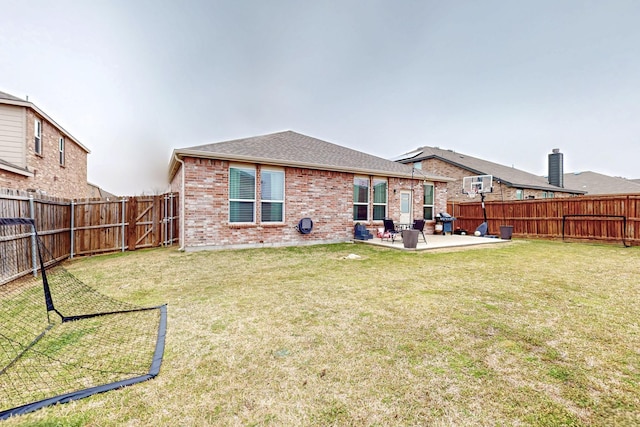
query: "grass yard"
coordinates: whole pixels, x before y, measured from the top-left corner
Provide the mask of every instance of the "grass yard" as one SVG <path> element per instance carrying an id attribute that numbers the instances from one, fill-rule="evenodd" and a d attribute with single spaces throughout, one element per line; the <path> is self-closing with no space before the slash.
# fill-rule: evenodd
<path id="1" fill-rule="evenodd" d="M 140 305 L 168 304 L 169 319 L 166 352 L 160 375 L 152 381 L 4 421 L 3 425 L 70 426 L 214 425 L 227 426 L 472 426 L 497 425 L 586 426 L 640 425 L 640 248 L 533 241 L 515 241 L 504 246 L 443 252 L 405 252 L 352 244 L 292 248 L 186 253 L 170 249 L 156 249 L 74 260 L 65 266 L 87 283 L 114 297 Z M 360 255 L 362 259 L 344 259 L 352 253 Z"/>

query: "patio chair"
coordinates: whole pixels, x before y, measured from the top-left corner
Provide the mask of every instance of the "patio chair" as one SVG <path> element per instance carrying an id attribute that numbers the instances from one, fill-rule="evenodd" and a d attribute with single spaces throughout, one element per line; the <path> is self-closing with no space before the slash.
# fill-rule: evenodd
<path id="1" fill-rule="evenodd" d="M 419 219 L 421 220 L 414 220 L 413 222 L 412 229 L 417 230 L 419 231 L 422 236 L 426 245 L 427 242 L 426 239 L 424 232 L 424 229 L 425 223 L 424 219 Z"/>
<path id="2" fill-rule="evenodd" d="M 388 218 L 384 218 L 383 221 L 384 226 L 384 230 L 381 236 L 381 240 L 388 239 L 390 238 L 393 244 L 397 235 L 399 234 L 399 231 L 397 231 L 393 222 L 394 221 Z"/>

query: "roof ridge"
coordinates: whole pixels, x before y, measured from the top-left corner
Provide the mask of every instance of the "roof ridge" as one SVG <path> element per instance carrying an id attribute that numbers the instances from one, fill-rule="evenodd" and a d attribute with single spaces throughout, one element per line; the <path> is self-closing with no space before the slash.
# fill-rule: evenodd
<path id="1" fill-rule="evenodd" d="M 411 166 L 400 163 L 358 150 L 321 139 L 289 130 L 269 134 L 218 142 L 174 150 L 174 154 L 208 158 L 216 158 L 237 161 L 251 162 L 275 165 L 339 171 L 371 175 L 411 177 L 413 172 Z M 432 180 L 436 178 L 446 181 L 450 178 L 432 176 Z"/>

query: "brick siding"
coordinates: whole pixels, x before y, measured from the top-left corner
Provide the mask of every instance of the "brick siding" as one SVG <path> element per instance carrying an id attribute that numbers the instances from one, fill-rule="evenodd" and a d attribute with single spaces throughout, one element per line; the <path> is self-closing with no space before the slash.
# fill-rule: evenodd
<path id="1" fill-rule="evenodd" d="M 349 241 L 353 238 L 354 225 L 353 214 L 353 173 L 327 171 L 290 167 L 282 168 L 285 173 L 285 202 L 284 223 L 260 223 L 260 200 L 256 201 L 256 224 L 237 224 L 229 223 L 228 181 L 229 177 L 229 166 L 238 164 L 220 160 L 192 158 L 183 158 L 185 165 L 185 177 L 184 200 L 185 205 L 183 239 L 182 246 L 188 249 L 207 249 L 237 247 L 286 246 Z M 397 220 L 399 216 L 400 202 L 400 190 L 411 190 L 411 179 L 388 178 L 388 216 Z M 435 212 L 445 211 L 447 200 L 446 184 L 437 182 L 435 186 Z M 422 181 L 413 180 L 415 218 L 422 218 Z M 301 234 L 295 229 L 300 219 L 308 216 L 315 222 L 311 234 Z M 178 170 L 171 183 L 172 191 L 181 192 L 181 170 Z M 260 195 L 260 177 L 261 165 L 246 165 L 256 169 L 256 194 Z M 375 230 L 382 225 L 382 221 L 361 222 L 375 235 Z M 433 233 L 434 221 L 427 223 L 425 231 Z"/>

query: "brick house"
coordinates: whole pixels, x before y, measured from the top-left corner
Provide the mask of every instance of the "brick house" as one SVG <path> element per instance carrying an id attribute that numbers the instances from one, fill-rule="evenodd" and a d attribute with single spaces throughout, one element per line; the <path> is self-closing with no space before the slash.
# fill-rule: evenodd
<path id="1" fill-rule="evenodd" d="M 0 91 L 0 188 L 29 191 L 64 198 L 83 198 L 89 196 L 89 187 L 87 183 L 87 156 L 90 151 L 50 117 L 32 103 Z"/>
<path id="2" fill-rule="evenodd" d="M 533 174 L 511 167 L 502 165 L 450 150 L 442 149 L 435 147 L 422 147 L 394 159 L 401 163 L 411 165 L 427 174 L 441 175 L 453 178 L 448 184 L 448 200 L 455 202 L 469 202 L 468 196 L 462 193 L 463 178 L 467 176 L 488 175 L 493 175 L 493 192 L 486 194 L 485 200 L 490 201 L 567 197 L 585 194 L 584 190 L 565 188 L 563 182 L 562 153 L 555 149 L 549 156 L 549 166 L 550 172 L 548 177 L 544 177 Z"/>
<path id="3" fill-rule="evenodd" d="M 352 241 L 355 223 L 365 224 L 372 232 L 381 225 L 384 217 L 407 223 L 424 217 L 427 221 L 426 232 L 433 232 L 435 213 L 446 210 L 446 186 L 448 178 L 425 174 L 405 165 L 290 131 L 174 150 L 169 169 L 172 190 L 180 193 L 181 247 L 187 250 L 296 245 Z M 300 233 L 296 228 L 302 218 L 311 218 L 314 229 L 308 234 Z"/>

